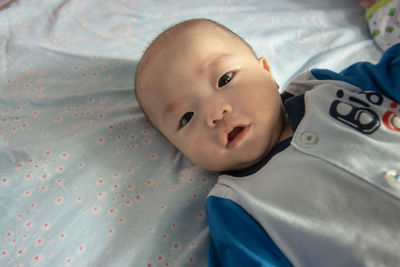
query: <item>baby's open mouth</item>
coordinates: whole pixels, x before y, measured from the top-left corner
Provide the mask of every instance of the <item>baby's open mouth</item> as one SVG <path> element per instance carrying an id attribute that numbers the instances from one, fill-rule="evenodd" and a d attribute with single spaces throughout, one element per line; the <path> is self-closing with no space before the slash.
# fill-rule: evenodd
<path id="1" fill-rule="evenodd" d="M 246 127 L 238 126 L 240 127 L 236 127 L 231 130 L 228 134 L 227 140 L 228 138 L 228 143 L 235 139 L 235 137 Z"/>
<path id="2" fill-rule="evenodd" d="M 227 135 L 227 142 L 226 147 L 229 148 L 233 148 L 238 146 L 243 142 L 247 135 L 249 131 L 250 127 L 250 125 L 246 125 L 242 126 L 237 126 L 232 129 Z"/>
<path id="3" fill-rule="evenodd" d="M 247 137 L 251 127 L 250 125 L 240 125 L 242 126 L 237 126 L 235 127 L 227 133 L 226 138 L 226 147 L 229 148 L 234 148 L 238 146 L 243 143 L 243 142 Z"/>

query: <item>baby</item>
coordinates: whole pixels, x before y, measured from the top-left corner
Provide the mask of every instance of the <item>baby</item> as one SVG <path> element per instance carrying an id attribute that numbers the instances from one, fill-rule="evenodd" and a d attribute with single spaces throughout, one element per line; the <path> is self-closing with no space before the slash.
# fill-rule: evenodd
<path id="1" fill-rule="evenodd" d="M 400 111 L 400 45 L 396 45 L 387 50 L 378 64 L 374 65 L 365 62 L 357 63 L 338 73 L 321 69 L 314 69 L 296 78 L 281 95 L 266 58 L 258 57 L 245 41 L 225 27 L 211 20 L 195 19 L 182 22 L 165 31 L 151 43 L 139 63 L 135 79 L 136 96 L 149 121 L 195 164 L 206 169 L 222 172 L 207 199 L 206 208 L 211 237 L 209 266 L 396 266 L 400 261 Z"/>

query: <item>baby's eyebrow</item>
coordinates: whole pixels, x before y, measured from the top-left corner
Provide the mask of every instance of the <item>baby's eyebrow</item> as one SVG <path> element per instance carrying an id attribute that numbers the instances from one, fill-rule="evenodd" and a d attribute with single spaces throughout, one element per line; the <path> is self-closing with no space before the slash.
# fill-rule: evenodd
<path id="1" fill-rule="evenodd" d="M 176 102 L 177 103 L 179 102 L 175 101 L 172 101 L 170 102 L 168 103 L 170 104 L 167 104 L 165 109 L 163 111 L 163 121 L 165 121 L 168 116 L 173 113 L 174 113 L 175 110 L 177 106 Z"/>
<path id="2" fill-rule="evenodd" d="M 213 54 L 205 58 L 199 65 L 199 73 L 203 73 L 210 68 L 210 66 L 214 65 L 215 63 L 223 60 L 228 57 L 229 57 L 229 54 L 225 53 L 221 53 L 223 54 Z"/>

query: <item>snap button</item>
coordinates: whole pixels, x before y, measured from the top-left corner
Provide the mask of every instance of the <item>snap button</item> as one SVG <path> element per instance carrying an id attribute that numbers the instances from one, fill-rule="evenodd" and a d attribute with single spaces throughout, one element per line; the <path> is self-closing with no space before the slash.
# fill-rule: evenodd
<path id="1" fill-rule="evenodd" d="M 301 142 L 306 145 L 313 145 L 317 143 L 318 141 L 318 137 L 315 133 L 311 132 L 304 132 L 301 136 Z"/>
<path id="2" fill-rule="evenodd" d="M 394 185 L 400 186 L 400 170 L 390 170 L 385 173 L 385 178 L 389 184 Z"/>

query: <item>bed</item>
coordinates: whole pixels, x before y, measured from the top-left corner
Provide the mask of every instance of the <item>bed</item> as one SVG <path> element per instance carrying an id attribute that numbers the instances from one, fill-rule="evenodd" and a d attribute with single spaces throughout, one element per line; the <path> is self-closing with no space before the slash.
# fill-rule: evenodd
<path id="1" fill-rule="evenodd" d="M 247 40 L 254 48 L 258 55 L 267 57 L 275 77 L 283 89 L 293 78 L 308 69 L 318 67 L 340 70 L 354 62 L 362 60 L 376 62 L 382 53 L 370 37 L 363 9 L 356 0 L 271 0 L 267 1 L 211 0 L 196 1 L 126 0 L 0 0 L 0 266 L 206 266 L 209 243 L 209 236 L 204 209 L 205 200 L 216 179 L 217 174 L 198 169 L 162 137 L 146 120 L 135 99 L 133 81 L 137 63 L 146 46 L 161 30 L 184 19 L 204 17 L 216 20 L 232 29 Z"/>

